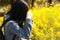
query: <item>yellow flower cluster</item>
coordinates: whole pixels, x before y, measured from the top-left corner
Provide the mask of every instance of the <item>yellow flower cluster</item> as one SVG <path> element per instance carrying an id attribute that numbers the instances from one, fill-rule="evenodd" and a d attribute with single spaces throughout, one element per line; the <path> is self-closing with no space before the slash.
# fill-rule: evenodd
<path id="1" fill-rule="evenodd" d="M 0 17 L 0 26 L 1 26 L 3 21 L 3 17 Z"/>
<path id="2" fill-rule="evenodd" d="M 31 36 L 32 40 L 60 40 L 60 4 L 55 5 L 54 7 L 50 7 L 48 8 L 44 7 L 37 9 L 39 8 L 33 8 L 29 10 L 29 11 L 33 13 L 33 18 L 32 16 L 33 22 L 34 22 Z"/>

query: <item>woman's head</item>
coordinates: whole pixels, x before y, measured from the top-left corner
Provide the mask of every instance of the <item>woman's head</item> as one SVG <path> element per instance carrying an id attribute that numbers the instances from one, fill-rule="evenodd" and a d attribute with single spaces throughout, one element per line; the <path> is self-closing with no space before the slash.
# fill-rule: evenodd
<path id="1" fill-rule="evenodd" d="M 9 18 L 10 20 L 14 20 L 14 21 L 20 21 L 21 23 L 20 25 L 22 25 L 23 22 L 25 21 L 26 18 L 27 12 L 29 8 L 28 7 L 27 3 L 25 1 L 16 1 L 11 9 L 7 14 L 9 14 L 10 15 L 10 18 Z M 10 13 L 10 14 L 9 13 Z"/>
<path id="2" fill-rule="evenodd" d="M 12 19 L 15 20 L 25 20 L 27 14 L 28 8 L 28 6 L 22 2 L 15 2 L 11 10 L 11 14 L 10 14 Z"/>

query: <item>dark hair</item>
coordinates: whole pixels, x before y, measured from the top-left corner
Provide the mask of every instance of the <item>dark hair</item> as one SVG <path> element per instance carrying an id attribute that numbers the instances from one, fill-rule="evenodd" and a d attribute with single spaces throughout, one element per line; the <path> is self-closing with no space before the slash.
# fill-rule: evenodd
<path id="1" fill-rule="evenodd" d="M 25 2 L 21 1 L 16 1 L 11 9 L 6 15 L 10 15 L 10 19 L 9 17 L 6 21 L 3 22 L 2 26 L 5 25 L 6 22 L 10 20 L 18 21 L 19 26 L 22 27 L 23 27 L 23 22 L 25 22 L 26 17 L 28 9 L 29 9 L 27 3 L 24 1 Z"/>
<path id="2" fill-rule="evenodd" d="M 22 22 L 18 24 L 20 24 L 20 27 L 23 23 L 25 21 L 28 9 L 28 6 L 22 2 L 15 2 L 11 10 L 11 15 L 10 13 L 11 18 L 10 16 L 11 20 L 18 21 Z"/>

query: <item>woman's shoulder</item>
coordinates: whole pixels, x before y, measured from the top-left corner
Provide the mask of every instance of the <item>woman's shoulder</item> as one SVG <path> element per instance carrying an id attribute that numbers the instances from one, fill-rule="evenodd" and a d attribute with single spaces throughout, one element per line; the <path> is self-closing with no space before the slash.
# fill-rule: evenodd
<path id="1" fill-rule="evenodd" d="M 8 25 L 16 25 L 17 23 L 15 21 L 11 20 L 6 23 Z"/>
<path id="2" fill-rule="evenodd" d="M 11 20 L 6 23 L 15 23 L 15 21 Z"/>

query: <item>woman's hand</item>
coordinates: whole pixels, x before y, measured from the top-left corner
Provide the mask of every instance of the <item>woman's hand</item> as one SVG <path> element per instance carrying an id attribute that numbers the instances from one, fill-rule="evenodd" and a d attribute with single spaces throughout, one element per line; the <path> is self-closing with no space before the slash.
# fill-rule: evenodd
<path id="1" fill-rule="evenodd" d="M 33 15 L 31 12 L 27 12 L 27 17 L 25 18 L 31 19 Z"/>

